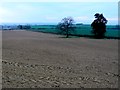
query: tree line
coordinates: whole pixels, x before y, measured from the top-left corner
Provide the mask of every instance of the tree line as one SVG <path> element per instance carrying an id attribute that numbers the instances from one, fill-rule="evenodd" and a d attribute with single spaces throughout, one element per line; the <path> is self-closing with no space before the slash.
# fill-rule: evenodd
<path id="1" fill-rule="evenodd" d="M 91 23 L 92 31 L 91 30 L 92 34 L 93 32 L 94 38 L 104 38 L 106 31 L 106 25 L 108 21 L 103 15 L 103 14 L 96 13 L 94 16 L 95 16 L 95 20 Z M 75 29 L 76 27 L 74 23 L 75 23 L 74 19 L 71 17 L 66 17 L 64 18 L 58 23 L 56 27 L 59 33 L 62 34 L 66 35 L 66 38 L 70 38 L 69 37 L 73 31 L 74 33 L 75 31 Z M 29 25 L 18 25 L 18 29 L 31 29 L 31 26 Z"/>

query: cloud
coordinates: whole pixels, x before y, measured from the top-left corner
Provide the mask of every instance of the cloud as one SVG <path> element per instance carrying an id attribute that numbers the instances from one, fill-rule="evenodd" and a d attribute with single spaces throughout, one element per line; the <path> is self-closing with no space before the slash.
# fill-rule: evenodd
<path id="1" fill-rule="evenodd" d="M 74 17 L 75 22 L 88 23 L 90 23 L 95 19 L 87 16 L 80 16 L 78 17 Z"/>
<path id="2" fill-rule="evenodd" d="M 10 11 L 4 8 L 0 7 L 0 17 L 1 17 L 9 13 L 10 14 L 12 13 L 8 12 Z"/>
<path id="3" fill-rule="evenodd" d="M 49 21 L 50 20 L 51 21 L 55 21 L 60 19 L 57 17 L 50 16 L 52 17 L 48 16 L 46 16 L 45 19 Z"/>
<path id="4" fill-rule="evenodd" d="M 107 18 L 107 20 L 114 21 L 118 21 L 118 18 L 114 17 L 112 18 Z"/>
<path id="5" fill-rule="evenodd" d="M 81 22 L 86 21 L 93 20 L 93 19 L 86 16 L 80 16 L 78 17 L 71 17 L 73 18 L 75 22 L 80 22 L 83 21 Z M 45 16 L 45 20 L 53 22 L 57 22 L 61 21 L 64 17 L 59 17 L 49 16 Z M 68 15 L 68 17 L 69 17 L 69 16 Z"/>
<path id="6" fill-rule="evenodd" d="M 0 23 L 4 22 L 10 19 L 10 17 L 12 17 L 13 16 L 14 18 L 12 11 L 11 13 L 8 9 L 1 7 L 0 8 Z"/>
<path id="7" fill-rule="evenodd" d="M 0 5 L 0 22 L 32 22 L 57 22 L 61 21 L 61 19 L 67 16 L 71 16 L 76 21 L 74 22 L 91 23 L 94 19 L 94 13 L 100 8 L 103 13 L 104 14 L 109 16 L 109 18 L 105 17 L 108 19 L 108 23 L 117 22 L 118 19 L 113 17 L 117 17 L 116 11 L 118 11 L 114 9 L 116 8 L 111 9 L 111 12 L 109 12 L 109 7 L 111 6 L 106 6 L 107 3 L 101 3 L 100 6 L 98 2 L 94 7 L 93 3 L 41 3 L 23 2 L 18 2 L 20 3 L 14 2 L 5 2 Z M 118 4 L 115 4 L 111 3 L 107 5 L 112 5 L 114 6 Z M 104 6 L 105 9 L 102 9 L 102 5 Z M 108 8 L 105 8 L 106 7 Z M 105 12 L 107 13 L 104 13 Z"/>
<path id="8" fill-rule="evenodd" d="M 74 17 L 75 20 L 88 20 L 88 17 L 86 16 L 81 16 L 77 17 Z"/>
<path id="9" fill-rule="evenodd" d="M 40 12 L 36 12 L 38 11 L 42 11 L 44 7 L 41 6 L 37 7 L 33 5 L 32 5 L 29 3 L 25 4 L 27 3 L 7 3 L 8 6 L 3 6 L 5 5 L 0 6 L 0 23 L 5 22 L 31 22 L 37 20 L 37 21 L 39 20 L 35 18 L 40 18 Z M 34 18 L 36 19 L 33 19 Z"/>

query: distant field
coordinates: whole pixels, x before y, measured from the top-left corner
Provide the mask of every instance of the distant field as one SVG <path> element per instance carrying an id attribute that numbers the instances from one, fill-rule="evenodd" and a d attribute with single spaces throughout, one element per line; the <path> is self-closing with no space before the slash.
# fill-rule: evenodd
<path id="1" fill-rule="evenodd" d="M 58 33 L 58 30 L 56 29 L 56 25 L 35 25 L 31 26 L 32 30 L 35 31 L 47 32 L 52 33 Z M 76 29 L 75 32 L 70 33 L 73 35 L 93 35 L 91 32 L 92 29 L 90 25 L 76 25 Z M 118 33 L 120 32 L 118 27 L 114 25 L 107 25 L 107 32 L 105 34 L 106 37 L 109 37 L 120 38 L 119 34 Z"/>

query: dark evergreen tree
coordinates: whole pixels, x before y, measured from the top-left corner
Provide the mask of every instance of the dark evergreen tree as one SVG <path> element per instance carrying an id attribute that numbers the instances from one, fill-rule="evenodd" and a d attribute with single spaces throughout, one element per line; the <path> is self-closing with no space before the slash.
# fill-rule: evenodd
<path id="1" fill-rule="evenodd" d="M 96 13 L 95 15 L 94 15 L 96 19 L 93 21 L 91 25 L 92 29 L 92 33 L 94 34 L 95 38 L 104 38 L 104 35 L 106 31 L 106 27 L 107 21 L 105 17 L 104 18 L 103 14 Z"/>

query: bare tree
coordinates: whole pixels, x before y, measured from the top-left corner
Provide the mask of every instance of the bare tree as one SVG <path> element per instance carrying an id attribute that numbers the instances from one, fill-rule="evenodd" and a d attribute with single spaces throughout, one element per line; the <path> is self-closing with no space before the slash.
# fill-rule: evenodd
<path id="1" fill-rule="evenodd" d="M 66 17 L 62 19 L 61 22 L 59 22 L 57 26 L 58 30 L 60 30 L 60 33 L 67 35 L 66 36 L 67 39 L 71 33 L 71 32 L 75 30 L 75 27 L 73 23 L 74 23 L 74 19 L 71 17 Z"/>

